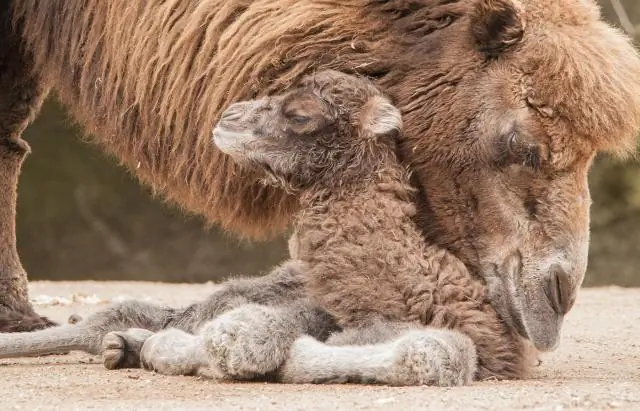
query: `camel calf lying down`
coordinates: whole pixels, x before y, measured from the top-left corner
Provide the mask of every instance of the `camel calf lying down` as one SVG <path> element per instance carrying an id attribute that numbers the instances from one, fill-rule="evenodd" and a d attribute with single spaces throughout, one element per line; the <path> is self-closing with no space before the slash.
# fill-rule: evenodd
<path id="1" fill-rule="evenodd" d="M 271 279 L 231 280 L 207 300 L 182 309 L 156 307 L 140 302 L 126 302 L 74 324 L 30 333 L 0 335 L 0 357 L 34 355 L 75 349 L 102 354 L 106 368 L 143 367 L 167 374 L 194 374 L 206 369 L 223 378 L 240 379 L 267 377 L 287 383 L 360 382 L 400 385 L 458 385 L 486 377 L 521 378 L 530 363 L 524 341 L 499 318 L 485 295 L 483 285 L 469 274 L 465 266 L 448 252 L 425 244 L 412 219 L 415 213 L 408 176 L 395 155 L 401 128 L 400 112 L 368 81 L 329 70 L 304 79 L 298 88 L 282 95 L 234 104 L 226 110 L 214 131 L 215 144 L 240 164 L 265 170 L 265 183 L 279 185 L 299 195 L 303 210 L 297 215 L 290 243 L 291 259 L 270 273 Z M 264 289 L 254 286 L 264 280 Z"/>

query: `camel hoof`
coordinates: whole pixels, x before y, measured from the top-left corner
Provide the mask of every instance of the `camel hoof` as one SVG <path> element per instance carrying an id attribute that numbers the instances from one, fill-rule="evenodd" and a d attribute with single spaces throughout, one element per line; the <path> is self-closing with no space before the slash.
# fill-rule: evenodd
<path id="1" fill-rule="evenodd" d="M 27 313 L 22 312 L 7 308 L 0 308 L 0 333 L 29 332 L 57 326 L 58 324 L 48 319 L 33 312 Z"/>

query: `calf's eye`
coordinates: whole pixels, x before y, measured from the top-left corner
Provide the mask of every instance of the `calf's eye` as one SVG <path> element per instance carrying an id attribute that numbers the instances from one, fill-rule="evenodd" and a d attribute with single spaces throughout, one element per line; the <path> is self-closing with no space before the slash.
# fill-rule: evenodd
<path id="1" fill-rule="evenodd" d="M 299 115 L 294 115 L 290 117 L 290 121 L 296 124 L 304 124 L 310 121 L 311 119 L 310 117 Z"/>

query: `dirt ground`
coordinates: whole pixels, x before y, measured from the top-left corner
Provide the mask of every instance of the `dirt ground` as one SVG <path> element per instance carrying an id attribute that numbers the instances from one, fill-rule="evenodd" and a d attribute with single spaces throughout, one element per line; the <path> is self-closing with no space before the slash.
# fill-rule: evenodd
<path id="1" fill-rule="evenodd" d="M 225 410 L 334 410 L 493 409 L 543 409 L 547 410 L 580 409 L 640 409 L 640 289 L 596 288 L 582 290 L 575 308 L 566 319 L 562 344 L 558 350 L 543 357 L 543 362 L 532 379 L 516 382 L 485 381 L 461 388 L 437 388 L 421 387 L 401 388 L 347 385 L 337 386 L 267 384 L 263 383 L 222 383 L 195 377 L 167 377 L 140 370 L 106 371 L 98 358 L 82 353 L 39 358 L 0 360 L 0 409 L 51 410 L 167 410 L 171 409 L 200 410 L 208 409 Z M 178 306 L 207 295 L 216 286 L 212 284 L 186 285 L 174 284 L 118 282 L 33 282 L 30 293 L 40 312 L 62 322 L 72 313 L 84 315 L 104 307 L 107 301 L 116 301 L 123 298 L 136 298 Z"/>

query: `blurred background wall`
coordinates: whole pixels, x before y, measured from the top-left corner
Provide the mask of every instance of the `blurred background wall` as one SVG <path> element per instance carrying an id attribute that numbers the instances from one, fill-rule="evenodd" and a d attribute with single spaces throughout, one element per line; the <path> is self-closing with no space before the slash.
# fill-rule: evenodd
<path id="1" fill-rule="evenodd" d="M 188 282 L 218 281 L 232 274 L 252 275 L 264 272 L 286 256 L 285 243 L 282 239 L 267 243 L 248 244 L 215 230 L 205 230 L 201 220 L 165 205 L 158 199 L 153 199 L 145 188 L 137 184 L 130 174 L 93 146 L 80 141 L 81 134 L 54 101 L 48 101 L 36 122 L 29 127 L 25 136 L 33 150 L 24 167 L 19 192 L 18 221 L 18 246 L 25 266 L 31 279 L 70 280 L 142 280 Z M 598 158 L 590 176 L 594 205 L 592 209 L 592 239 L 586 285 L 616 284 L 625 286 L 640 285 L 640 167 L 637 160 L 622 161 L 604 157 Z M 604 15 L 614 24 L 620 26 L 640 41 L 640 0 L 601 0 Z"/>

